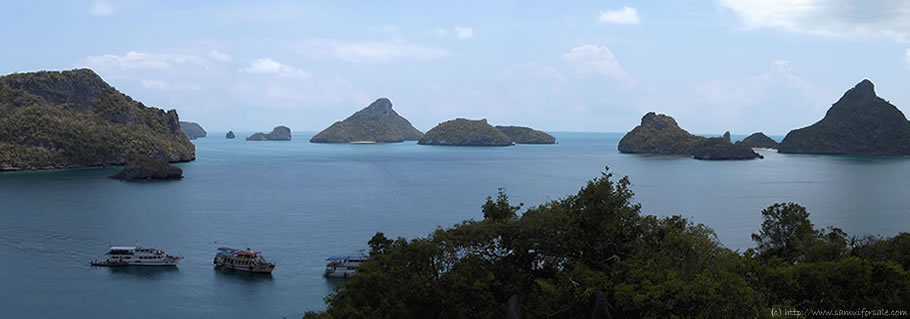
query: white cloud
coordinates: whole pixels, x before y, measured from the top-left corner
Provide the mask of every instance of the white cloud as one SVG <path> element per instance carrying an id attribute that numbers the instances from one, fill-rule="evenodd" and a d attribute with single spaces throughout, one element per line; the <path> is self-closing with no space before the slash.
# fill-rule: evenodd
<path id="1" fill-rule="evenodd" d="M 153 79 L 144 79 L 140 81 L 141 85 L 145 88 L 154 90 L 173 91 L 196 91 L 201 90 L 201 86 L 194 84 L 181 82 L 175 83 L 167 82 L 159 80 Z"/>
<path id="2" fill-rule="evenodd" d="M 313 58 L 323 58 L 328 57 L 356 63 L 382 63 L 394 60 L 434 60 L 451 56 L 447 50 L 440 48 L 395 41 L 389 42 L 370 41 L 364 42 L 349 42 L 326 39 L 312 39 L 296 47 L 297 51 L 308 55 Z"/>
<path id="3" fill-rule="evenodd" d="M 455 25 L 454 29 L 456 34 L 457 39 L 470 39 L 474 37 L 473 33 L 473 29 L 468 27 L 463 27 Z"/>
<path id="4" fill-rule="evenodd" d="M 599 20 L 605 23 L 628 24 L 640 24 L 640 19 L 635 8 L 628 7 L 624 7 L 623 9 L 617 10 L 603 11 L 600 13 Z"/>
<path id="5" fill-rule="evenodd" d="M 562 55 L 563 60 L 576 72 L 580 74 L 596 74 L 608 76 L 627 84 L 634 84 L 632 77 L 623 69 L 614 55 L 606 46 L 597 46 L 588 44 L 577 47 Z"/>
<path id="6" fill-rule="evenodd" d="M 106 1 L 96 0 L 93 4 L 91 8 L 91 14 L 99 16 L 109 16 L 113 15 L 114 11 L 112 5 Z"/>
<path id="7" fill-rule="evenodd" d="M 263 73 L 276 74 L 282 76 L 305 78 L 309 78 L 311 75 L 309 72 L 281 63 L 270 58 L 260 58 L 252 61 L 249 66 L 240 70 L 241 72 L 254 73 Z"/>
<path id="8" fill-rule="evenodd" d="M 841 0 L 719 0 L 720 6 L 733 10 L 747 28 L 771 28 L 791 32 L 795 32 L 834 37 L 882 37 L 904 42 L 910 40 L 910 19 L 907 18 L 910 13 L 910 2 L 898 0 L 863 1 Z"/>
<path id="9" fill-rule="evenodd" d="M 208 56 L 212 59 L 221 62 L 229 62 L 232 60 L 231 56 L 225 53 L 214 49 L 209 51 Z"/>
<path id="10" fill-rule="evenodd" d="M 104 70 L 123 69 L 140 69 L 161 70 L 170 69 L 178 65 L 186 66 L 191 65 L 201 67 L 207 67 L 207 62 L 202 58 L 198 56 L 190 54 L 175 54 L 147 53 L 131 51 L 122 56 L 107 54 L 99 56 L 90 56 L 85 59 L 85 63 L 91 68 Z"/>

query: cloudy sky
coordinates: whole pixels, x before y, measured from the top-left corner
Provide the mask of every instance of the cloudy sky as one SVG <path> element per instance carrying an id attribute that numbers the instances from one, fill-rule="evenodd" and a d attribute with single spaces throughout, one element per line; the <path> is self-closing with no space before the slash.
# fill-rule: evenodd
<path id="1" fill-rule="evenodd" d="M 571 1 L 317 1 L 86 1 L 3 1 L 0 20 L 5 39 L 0 55 L 0 73 L 90 67 L 121 91 L 149 105 L 178 110 L 182 119 L 200 122 L 208 131 L 265 130 L 282 123 L 297 131 L 317 131 L 363 107 L 379 97 L 390 97 L 396 110 L 423 131 L 454 117 L 487 118 L 491 123 L 525 125 L 552 131 L 629 131 L 648 110 L 669 114 L 690 132 L 748 134 L 757 130 L 776 135 L 816 122 L 843 92 L 864 78 L 874 80 L 879 95 L 907 111 L 910 100 L 910 2 L 898 0 L 858 1 L 839 0 Z"/>

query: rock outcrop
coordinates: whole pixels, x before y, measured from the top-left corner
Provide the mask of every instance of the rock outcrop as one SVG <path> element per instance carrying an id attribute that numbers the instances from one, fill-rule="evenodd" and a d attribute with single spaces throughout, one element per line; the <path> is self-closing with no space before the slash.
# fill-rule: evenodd
<path id="1" fill-rule="evenodd" d="M 0 128 L 0 171 L 80 168 L 123 165 L 128 154 L 156 154 L 171 162 L 191 161 L 195 159 L 195 147 L 180 129 L 178 116 L 175 110 L 166 111 L 145 105 L 116 90 L 90 69 L 78 69 L 69 71 L 47 71 L 12 74 L 0 77 Z"/>
<path id="2" fill-rule="evenodd" d="M 876 95 L 873 83 L 867 79 L 860 82 L 846 92 L 827 112 L 824 118 L 810 126 L 790 131 L 779 145 L 778 152 L 783 153 L 871 155 L 910 155 L 910 124 L 902 112 L 893 105 Z"/>
<path id="3" fill-rule="evenodd" d="M 738 144 L 742 144 L 748 147 L 753 148 L 775 149 L 779 149 L 779 143 L 767 136 L 761 132 L 757 132 L 747 137 L 741 141 L 735 142 Z"/>
<path id="4" fill-rule="evenodd" d="M 418 144 L 427 145 L 477 146 L 506 146 L 513 145 L 512 140 L 501 131 L 487 123 L 486 119 L 478 120 L 471 120 L 460 118 L 448 121 L 441 123 L 429 131 L 419 140 Z"/>
<path id="5" fill-rule="evenodd" d="M 127 160 L 125 165 L 122 170 L 109 177 L 111 178 L 126 181 L 151 181 L 174 180 L 183 179 L 182 169 L 173 165 L 169 164 L 166 160 L 146 155 L 130 155 Z"/>
<path id="6" fill-rule="evenodd" d="M 226 135 L 226 139 L 234 139 L 235 137 L 235 133 L 234 135 L 233 131 L 228 131 Z"/>
<path id="7" fill-rule="evenodd" d="M 277 126 L 269 133 L 265 133 L 259 132 L 252 135 L 246 138 L 247 141 L 265 141 L 267 140 L 272 141 L 286 141 L 291 140 L 291 132 L 289 128 L 285 126 Z"/>
<path id="8" fill-rule="evenodd" d="M 620 141 L 618 147 L 619 151 L 623 153 L 648 154 L 677 155 L 690 156 L 697 159 L 710 160 L 736 160 L 762 158 L 761 156 L 744 145 L 737 145 L 730 142 L 729 132 L 725 133 L 723 137 L 709 138 L 693 135 L 681 128 L 671 116 L 649 112 L 642 119 L 641 124 L 625 135 Z"/>
<path id="9" fill-rule="evenodd" d="M 556 144 L 556 138 L 542 131 L 532 129 L 527 127 L 515 126 L 496 126 L 495 128 L 499 130 L 509 137 L 515 144 Z"/>
<path id="10" fill-rule="evenodd" d="M 193 122 L 180 121 L 179 124 L 181 131 L 191 140 L 196 138 L 205 137 L 207 133 L 200 124 Z"/>
<path id="11" fill-rule="evenodd" d="M 389 99 L 381 97 L 365 108 L 353 114 L 344 120 L 336 122 L 324 130 L 313 136 L 309 141 L 315 143 L 339 143 L 368 142 L 383 143 L 402 142 L 408 140 L 419 140 L 424 134 L 413 127 L 409 121 L 395 112 Z"/>

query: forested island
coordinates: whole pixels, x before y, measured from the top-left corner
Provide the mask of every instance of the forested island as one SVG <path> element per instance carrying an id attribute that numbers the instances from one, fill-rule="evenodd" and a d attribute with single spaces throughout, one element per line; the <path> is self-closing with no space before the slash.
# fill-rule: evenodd
<path id="1" fill-rule="evenodd" d="M 513 145 L 512 140 L 505 134 L 488 123 L 486 119 L 476 120 L 471 120 L 462 118 L 458 118 L 441 123 L 427 132 L 418 142 L 418 144 L 427 145 L 473 146 L 508 146 Z"/>
<path id="2" fill-rule="evenodd" d="M 767 136 L 761 132 L 757 132 L 747 137 L 741 141 L 736 141 L 737 144 L 741 143 L 745 146 L 752 148 L 775 149 L 779 149 L 779 143 Z"/>
<path id="3" fill-rule="evenodd" d="M 708 138 L 694 135 L 681 128 L 673 118 L 666 115 L 649 112 L 642 118 L 641 123 L 623 137 L 618 144 L 618 150 L 623 153 L 671 155 L 691 156 L 696 159 L 711 160 L 740 160 L 761 158 L 761 156 L 745 145 L 730 143 L 729 132 L 723 137 Z"/>
<path id="4" fill-rule="evenodd" d="M 180 121 L 179 123 L 181 131 L 191 140 L 197 138 L 204 137 L 208 134 L 200 124 L 194 122 Z"/>
<path id="5" fill-rule="evenodd" d="M 775 203 L 760 212 L 763 219 L 759 232 L 752 235 L 756 247 L 740 252 L 723 247 L 712 229 L 679 216 L 661 217 L 642 214 L 640 205 L 634 201 L 628 177 L 615 179 L 608 170 L 568 197 L 527 209 L 512 203 L 502 189 L 481 206 L 482 220 L 468 220 L 449 228 L 439 228 L 426 237 L 408 240 L 404 238 L 390 239 L 379 232 L 369 241 L 370 257 L 350 280 L 336 287 L 335 292 L 326 298 L 328 309 L 324 312 L 307 312 L 305 318 L 503 318 L 508 313 L 523 318 L 669 318 L 673 317 L 712 318 L 770 317 L 775 309 L 821 310 L 828 309 L 904 310 L 910 302 L 910 233 L 901 233 L 893 238 L 851 236 L 836 227 L 818 229 L 812 224 L 808 210 L 795 203 Z"/>
<path id="6" fill-rule="evenodd" d="M 542 131 L 531 129 L 533 128 L 518 126 L 496 126 L 494 127 L 502 132 L 512 140 L 515 144 L 555 144 L 556 140 L 553 136 Z"/>
<path id="7" fill-rule="evenodd" d="M 391 101 L 386 98 L 379 98 L 365 108 L 353 114 L 344 120 L 336 122 L 327 128 L 313 136 L 309 141 L 315 143 L 353 143 L 357 142 L 390 143 L 418 140 L 425 135 L 412 126 L 410 122 L 393 110 Z"/>
<path id="8" fill-rule="evenodd" d="M 140 154 L 152 156 L 171 162 L 191 161 L 195 159 L 195 147 L 180 129 L 178 115 L 175 110 L 166 111 L 145 105 L 116 90 L 90 69 L 78 69 L 69 71 L 46 71 L 12 74 L 0 77 L 0 111 L 3 115 L 0 119 L 0 171 L 64 169 L 86 167 L 96 167 L 124 165 L 128 154 Z"/>
<path id="9" fill-rule="evenodd" d="M 268 133 L 258 132 L 246 138 L 247 141 L 287 141 L 292 139 L 291 131 L 288 127 L 284 126 L 276 126 L 272 131 Z"/>

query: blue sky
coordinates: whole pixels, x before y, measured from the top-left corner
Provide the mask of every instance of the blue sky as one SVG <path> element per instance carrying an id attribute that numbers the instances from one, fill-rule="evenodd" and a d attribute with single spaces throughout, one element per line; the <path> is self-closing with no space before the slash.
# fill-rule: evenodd
<path id="1" fill-rule="evenodd" d="M 706 134 L 763 132 L 780 135 L 819 120 L 844 91 L 866 77 L 874 81 L 879 95 L 901 108 L 910 105 L 910 1 L 789 0 L 641 1 L 462 1 L 445 3 L 433 1 L 130 1 L 2 1 L 0 21 L 6 40 L 0 55 L 0 73 L 90 67 L 123 92 L 148 105 L 177 109 L 182 119 L 200 122 L 208 131 L 264 131 L 282 123 L 297 131 L 318 131 L 360 109 L 379 97 L 390 97 L 396 110 L 423 131 L 455 117 L 486 118 L 493 124 L 524 125 L 551 131 L 591 131 L 624 132 L 633 128 L 647 111 L 670 114 L 689 132 Z"/>

